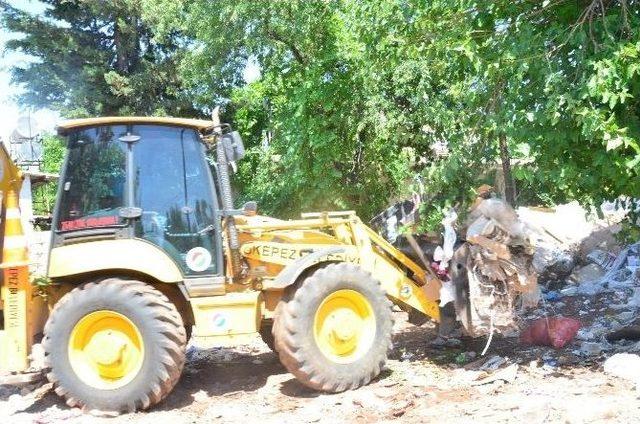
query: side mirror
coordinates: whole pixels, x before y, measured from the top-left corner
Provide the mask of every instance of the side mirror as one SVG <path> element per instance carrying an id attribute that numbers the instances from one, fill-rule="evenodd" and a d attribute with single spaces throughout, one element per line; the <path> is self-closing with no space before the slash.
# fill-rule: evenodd
<path id="1" fill-rule="evenodd" d="M 224 144 L 223 145 L 228 162 L 236 162 L 241 159 L 245 155 L 245 151 L 242 139 L 240 135 L 237 131 L 232 131 L 234 132 L 227 133 L 223 135 L 220 142 Z"/>

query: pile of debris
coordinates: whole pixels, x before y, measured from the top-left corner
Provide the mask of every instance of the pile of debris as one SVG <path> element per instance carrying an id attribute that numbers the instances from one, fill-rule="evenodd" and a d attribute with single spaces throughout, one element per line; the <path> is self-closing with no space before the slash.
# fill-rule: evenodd
<path id="1" fill-rule="evenodd" d="M 372 220 L 371 225 L 390 242 L 418 263 L 430 262 L 431 266 L 442 282 L 440 301 L 442 319 L 440 326 L 449 328 L 442 335 L 453 329 L 454 325 L 445 325 L 445 317 L 450 314 L 448 321 L 455 320 L 461 321 L 467 333 L 473 337 L 516 330 L 517 309 L 521 306 L 534 306 L 538 303 L 537 272 L 534 266 L 534 255 L 537 246 L 532 242 L 529 228 L 520 220 L 514 209 L 505 202 L 492 196 L 492 188 L 483 185 L 489 190 L 480 191 L 478 200 L 471 211 L 465 227 L 456 231 L 457 214 L 453 209 L 445 214 L 443 221 L 443 239 L 438 241 L 426 234 L 414 235 L 400 235 L 399 226 L 412 227 L 417 223 L 417 212 L 421 203 L 421 195 L 414 193 L 411 199 L 395 204 Z M 458 234 L 462 235 L 462 244 L 458 240 Z"/>
<path id="2" fill-rule="evenodd" d="M 587 255 L 588 264 L 581 268 L 574 271 L 569 280 L 569 282 L 577 286 L 577 293 L 585 295 L 594 295 L 606 291 L 615 291 L 616 289 L 629 288 L 634 287 L 639 279 L 640 257 L 640 243 L 635 243 L 625 248 L 616 256 L 609 252 L 597 249 L 591 252 Z"/>
<path id="3" fill-rule="evenodd" d="M 543 302 L 538 309 L 522 316 L 526 320 L 535 320 L 525 332 L 541 321 L 565 317 L 579 323 L 580 329 L 574 335 L 577 340 L 569 345 L 569 353 L 580 360 L 591 361 L 598 358 L 604 361 L 604 371 L 615 376 L 621 362 L 627 361 L 629 365 L 640 362 L 640 301 L 640 242 L 621 247 L 616 239 L 616 233 L 621 230 L 620 221 L 626 216 L 615 209 L 608 208 L 603 218 L 598 218 L 594 213 L 590 214 L 574 202 L 560 207 L 553 211 L 544 211 L 521 207 L 517 213 L 527 225 L 538 230 L 540 247 L 554 253 L 545 257 L 565 258 L 563 261 L 544 260 L 540 262 L 552 270 L 539 279 Z M 635 381 L 640 384 L 640 377 L 636 376 Z"/>
<path id="4" fill-rule="evenodd" d="M 520 301 L 524 299 L 524 306 L 535 306 L 538 301 L 537 275 L 533 265 L 535 246 L 531 241 L 529 232 L 516 213 L 506 202 L 496 198 L 480 199 L 471 212 L 467 221 L 465 234 L 466 243 L 456 250 L 451 266 L 452 280 L 459 295 L 456 299 L 456 312 L 467 333 L 474 337 L 487 334 L 491 334 L 495 331 L 503 333 L 516 329 L 516 312 Z"/>
<path id="5" fill-rule="evenodd" d="M 640 243 L 635 243 L 625 248 L 616 256 L 598 249 L 588 255 L 589 263 L 575 270 L 564 286 L 559 291 L 547 290 L 545 298 L 550 299 L 549 304 L 562 306 L 573 299 L 577 300 L 575 313 L 583 322 L 583 327 L 578 333 L 577 338 L 582 342 L 578 353 L 587 356 L 596 355 L 606 351 L 640 351 L 640 317 L 638 313 L 640 306 Z"/>
<path id="6" fill-rule="evenodd" d="M 629 205 L 604 204 L 599 218 L 595 210 L 588 211 L 575 202 L 550 208 L 520 207 L 515 210 L 501 199 L 494 197 L 491 188 L 478 190 L 478 197 L 463 225 L 456 224 L 457 214 L 452 210 L 444 215 L 442 239 L 428 235 L 416 235 L 413 244 L 408 242 L 398 229 L 401 225 L 415 227 L 422 196 L 415 194 L 411 199 L 395 205 L 377 217 L 372 223 L 390 242 L 419 263 L 425 263 L 425 257 L 442 281 L 440 301 L 443 328 L 447 314 L 461 322 L 466 333 L 473 337 L 498 333 L 516 335 L 528 326 L 535 333 L 535 324 L 559 335 L 550 345 L 556 348 L 572 340 L 580 326 L 578 337 L 583 343 L 610 343 L 605 336 L 633 325 L 637 325 L 637 340 L 640 340 L 640 317 L 636 320 L 636 313 L 640 306 L 640 243 L 621 248 L 615 236 L 621 228 L 620 222 L 629 211 Z M 603 350 L 584 344 L 583 352 Z M 527 322 L 544 317 L 544 322 Z M 628 333 L 612 337 L 629 337 Z M 569 303 L 571 308 L 564 308 Z"/>
<path id="7" fill-rule="evenodd" d="M 529 230 L 536 246 L 536 251 L 534 257 L 534 266 L 542 284 L 546 286 L 563 285 L 565 280 L 583 263 L 589 262 L 587 257 L 597 250 L 608 252 L 601 260 L 606 263 L 620 251 L 614 234 L 621 228 L 618 224 L 611 225 L 609 221 L 598 219 L 594 211 L 588 212 L 576 202 L 572 202 L 552 208 L 542 208 L 520 207 L 517 212 L 519 218 Z M 589 273 L 589 268 L 583 271 Z"/>
<path id="8" fill-rule="evenodd" d="M 570 342 L 577 334 L 582 343 L 575 353 L 588 356 L 608 351 L 617 352 L 640 351 L 640 242 L 622 248 L 616 238 L 624 214 L 607 212 L 603 218 L 573 202 L 552 209 L 519 207 L 517 212 L 499 198 L 478 198 L 460 232 L 466 242 L 455 251 L 449 271 L 456 293 L 456 312 L 467 333 L 474 337 L 499 333 L 516 335 L 520 329 L 522 342 L 560 347 Z M 546 337 L 535 337 L 542 331 Z"/>

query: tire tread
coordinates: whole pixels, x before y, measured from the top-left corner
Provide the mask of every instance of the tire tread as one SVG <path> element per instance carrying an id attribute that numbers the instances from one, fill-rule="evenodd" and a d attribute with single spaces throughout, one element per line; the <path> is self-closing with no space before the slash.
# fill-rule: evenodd
<path id="1" fill-rule="evenodd" d="M 279 355 L 281 363 L 303 384 L 316 390 L 331 392 L 340 392 L 366 385 L 379 374 L 386 360 L 388 352 L 392 347 L 391 335 L 392 331 L 391 303 L 382 289 L 380 283 L 369 274 L 357 265 L 345 263 L 334 263 L 318 269 L 300 282 L 288 288 L 276 309 L 273 328 L 276 349 Z M 311 331 L 308 323 L 304 323 L 300 318 L 307 307 L 310 299 L 317 299 L 326 296 L 323 285 L 325 281 L 346 278 L 356 281 L 366 280 L 366 284 L 374 284 L 377 294 L 374 300 L 380 309 L 379 313 L 388 314 L 388 325 L 382 329 L 380 337 L 373 344 L 380 344 L 387 347 L 379 355 L 369 369 L 359 373 L 354 372 L 350 380 L 340 380 L 332 378 L 322 367 L 317 366 L 310 356 L 310 350 L 304 346 L 304 331 Z"/>
<path id="2" fill-rule="evenodd" d="M 66 310 L 71 310 L 80 305 L 89 291 L 99 290 L 106 296 L 110 293 L 125 293 L 137 307 L 145 308 L 145 313 L 157 322 L 158 331 L 156 336 L 158 345 L 162 347 L 161 362 L 164 369 L 158 370 L 146 384 L 146 390 L 122 405 L 114 405 L 114 412 L 129 412 L 146 409 L 162 401 L 171 391 L 179 379 L 185 363 L 187 338 L 180 314 L 166 296 L 152 286 L 138 280 L 114 278 L 106 278 L 98 281 L 86 283 L 72 290 L 56 303 L 45 326 L 45 336 L 43 342 L 45 352 L 50 352 L 54 342 L 50 336 L 54 332 L 59 320 L 64 320 Z M 50 371 L 47 375 L 48 380 L 53 384 L 56 393 L 66 399 L 66 403 L 72 407 L 78 406 L 85 410 L 95 409 L 91 399 L 80 399 L 61 383 L 60 377 L 57 373 L 55 364 L 51 363 L 51 356 L 46 353 L 45 362 Z"/>

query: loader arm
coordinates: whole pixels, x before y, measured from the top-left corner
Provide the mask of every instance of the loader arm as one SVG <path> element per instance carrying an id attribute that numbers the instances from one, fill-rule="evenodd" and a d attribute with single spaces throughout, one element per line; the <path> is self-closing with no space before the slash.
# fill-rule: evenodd
<path id="1" fill-rule="evenodd" d="M 421 267 L 403 253 L 397 249 L 369 227 L 356 218 L 354 225 L 356 229 L 356 233 L 363 232 L 363 236 L 370 241 L 371 249 L 367 249 L 365 241 L 365 248 L 361 249 L 362 265 L 380 280 L 383 288 L 394 303 L 405 304 L 439 322 L 440 318 L 439 302 L 441 283 L 439 279 L 428 269 Z M 367 260 L 368 255 L 374 255 L 375 261 Z"/>
<path id="2" fill-rule="evenodd" d="M 379 279 L 388 296 L 396 303 L 407 305 L 428 316 L 436 321 L 440 320 L 439 302 L 441 283 L 439 278 L 434 274 L 432 270 L 423 268 L 387 241 L 376 232 L 361 221 L 354 211 L 335 212 L 303 213 L 301 222 L 313 220 L 336 226 L 341 222 L 347 224 L 360 256 L 360 262 L 363 267 Z"/>
<path id="3" fill-rule="evenodd" d="M 320 262 L 350 261 L 354 256 L 360 266 L 373 275 L 381 284 L 388 297 L 406 310 L 407 305 L 439 322 L 439 303 L 441 282 L 431 271 L 420 266 L 385 240 L 361 221 L 353 211 L 304 213 L 302 219 L 289 221 L 273 220 L 254 222 L 241 222 L 238 226 L 240 232 L 261 234 L 265 239 L 249 242 L 244 247 L 250 251 L 257 251 L 258 246 L 272 246 L 286 247 L 298 259 L 294 261 L 282 260 L 282 265 L 287 265 L 280 275 L 270 282 L 265 283 L 268 290 L 281 289 L 296 282 L 298 276 Z M 341 242 L 342 244 L 321 244 L 312 242 L 308 235 L 291 244 L 274 243 L 267 240 L 274 240 L 288 231 L 307 231 L 310 230 L 327 231 L 334 234 L 333 243 Z M 303 255 L 301 251 L 314 251 L 315 253 L 308 256 Z M 327 253 L 337 249 L 345 255 Z"/>

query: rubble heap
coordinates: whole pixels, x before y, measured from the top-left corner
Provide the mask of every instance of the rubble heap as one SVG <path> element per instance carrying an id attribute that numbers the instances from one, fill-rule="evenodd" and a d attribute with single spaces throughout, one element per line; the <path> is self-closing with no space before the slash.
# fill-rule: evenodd
<path id="1" fill-rule="evenodd" d="M 516 311 L 521 299 L 526 306 L 535 306 L 538 300 L 537 275 L 532 263 L 536 247 L 530 242 L 529 229 L 521 221 L 513 208 L 501 199 L 490 198 L 479 201 L 471 212 L 466 227 L 466 243 L 457 250 L 452 265 L 452 278 L 460 291 L 468 283 L 468 296 L 465 296 L 466 304 L 457 304 L 457 312 L 468 334 L 474 337 L 495 332 L 506 332 L 516 328 Z"/>

